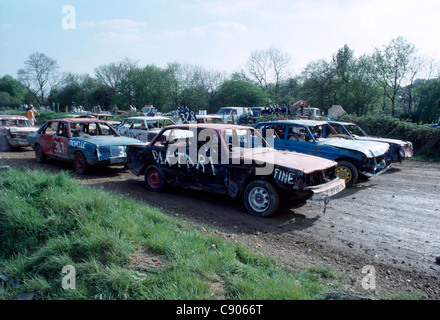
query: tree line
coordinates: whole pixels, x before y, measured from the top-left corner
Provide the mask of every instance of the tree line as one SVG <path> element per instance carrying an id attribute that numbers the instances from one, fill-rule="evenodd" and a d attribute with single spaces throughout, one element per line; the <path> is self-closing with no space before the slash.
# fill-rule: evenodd
<path id="1" fill-rule="evenodd" d="M 119 109 L 127 110 L 131 104 L 137 108 L 153 104 L 159 111 L 168 112 L 183 104 L 194 110 L 206 110 L 213 114 L 222 106 L 266 106 L 292 104 L 299 100 L 305 100 L 308 105 L 319 108 L 325 112 L 334 105 L 341 105 L 347 113 L 359 116 L 370 114 L 382 114 L 423 123 L 437 122 L 440 115 L 440 75 L 438 62 L 418 54 L 415 46 L 402 37 L 397 37 L 388 44 L 374 49 L 373 53 L 356 57 L 353 50 L 346 45 L 336 51 L 330 58 L 312 61 L 297 76 L 291 73 L 291 56 L 276 47 L 252 51 L 243 69 L 229 75 L 222 71 L 212 70 L 196 65 L 183 64 L 176 62 L 169 63 L 163 68 L 153 64 L 142 66 L 128 58 L 96 67 L 93 74 L 60 73 L 56 60 L 39 52 L 31 54 L 17 74 L 16 79 L 7 74 L 0 79 L 0 107 L 17 107 L 23 102 L 43 106 L 55 104 L 63 109 L 74 104 L 81 105 L 88 109 L 99 104 L 104 110 L 110 110 L 115 104 Z"/>

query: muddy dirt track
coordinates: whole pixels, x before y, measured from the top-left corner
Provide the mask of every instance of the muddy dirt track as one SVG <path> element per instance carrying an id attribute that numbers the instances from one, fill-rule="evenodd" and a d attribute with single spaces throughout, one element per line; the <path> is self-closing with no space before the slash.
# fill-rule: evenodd
<path id="1" fill-rule="evenodd" d="M 0 153 L 0 165 L 8 165 L 15 168 L 40 168 L 53 172 L 69 170 L 80 183 L 110 191 L 142 201 L 151 206 L 160 208 L 164 213 L 204 225 L 208 233 L 213 233 L 230 241 L 239 241 L 249 246 L 259 253 L 277 258 L 281 264 L 300 267 L 316 265 L 322 267 L 330 266 L 335 272 L 345 274 L 343 281 L 346 290 L 365 288 L 364 293 L 372 299 L 382 299 L 400 297 L 408 294 L 426 299 L 440 300 L 440 265 L 435 261 L 440 254 L 440 164 L 409 161 L 397 164 L 387 172 L 343 191 L 330 201 L 326 208 L 323 203 L 309 201 L 290 208 L 282 208 L 278 214 L 271 218 L 256 218 L 246 213 L 241 202 L 222 196 L 201 192 L 177 189 L 158 194 L 149 192 L 144 188 L 143 177 L 137 177 L 121 167 L 100 168 L 87 175 L 79 176 L 74 173 L 72 165 L 54 161 L 39 165 L 35 163 L 33 151 L 29 148 Z M 366 284 L 363 280 L 375 274 L 375 283 Z"/>

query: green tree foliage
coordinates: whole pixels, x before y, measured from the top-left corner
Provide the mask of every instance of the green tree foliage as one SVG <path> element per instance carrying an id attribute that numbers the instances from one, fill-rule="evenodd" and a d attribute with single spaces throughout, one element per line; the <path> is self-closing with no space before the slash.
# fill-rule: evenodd
<path id="1" fill-rule="evenodd" d="M 398 91 L 402 88 L 402 83 L 407 76 L 408 68 L 411 60 L 415 52 L 415 46 L 402 37 L 398 37 L 393 39 L 389 45 L 384 46 L 382 50 L 376 48 L 373 57 L 375 64 L 375 73 L 378 84 L 383 88 L 384 99 L 386 98 L 390 100 L 391 104 L 391 114 L 394 118 L 396 101 Z"/>
<path id="2" fill-rule="evenodd" d="M 258 106 L 262 106 L 266 105 L 267 97 L 265 93 L 261 87 L 248 81 L 237 79 L 232 79 L 224 82 L 216 96 L 215 101 L 215 105 L 219 107 L 224 106 L 236 106 L 241 107 Z"/>
<path id="3" fill-rule="evenodd" d="M 25 63 L 26 69 L 20 70 L 18 80 L 6 76 L 0 79 L 0 102 L 2 106 L 17 106 L 20 101 L 25 103 L 31 93 L 40 102 L 60 104 L 63 109 L 74 101 L 88 109 L 99 104 L 106 111 L 116 104 L 119 109 L 127 110 L 131 104 L 139 109 L 146 105 L 153 105 L 160 111 L 166 112 L 185 104 L 193 110 L 206 110 L 210 113 L 216 113 L 219 108 L 225 106 L 257 106 L 291 104 L 303 99 L 308 105 L 319 108 L 325 112 L 334 105 L 341 105 L 347 113 L 359 116 L 373 114 L 388 115 L 417 122 L 433 123 L 438 121 L 440 114 L 440 69 L 435 61 L 416 55 L 415 46 L 402 37 L 397 37 L 388 44 L 374 50 L 371 55 L 356 56 L 354 52 L 347 44 L 340 48 L 328 60 L 322 59 L 310 62 L 297 76 L 288 71 L 291 59 L 289 55 L 275 47 L 265 50 L 252 51 L 243 71 L 234 73 L 228 77 L 224 72 L 204 68 L 200 66 L 171 62 L 164 68 L 153 65 L 139 66 L 127 58 L 115 63 L 109 63 L 97 67 L 93 76 L 69 74 L 50 86 L 47 74 L 55 75 L 57 67 L 56 61 L 42 54 L 33 54 Z M 30 78 L 37 73 L 44 76 L 42 83 Z M 47 100 L 46 93 L 51 86 L 50 95 Z M 45 72 L 43 65 L 47 66 L 49 72 Z"/>

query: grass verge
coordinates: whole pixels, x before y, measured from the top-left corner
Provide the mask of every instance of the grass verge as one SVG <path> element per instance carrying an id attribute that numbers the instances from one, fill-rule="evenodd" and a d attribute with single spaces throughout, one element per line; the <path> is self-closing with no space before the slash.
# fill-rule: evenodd
<path id="1" fill-rule="evenodd" d="M 145 204 L 75 183 L 67 173 L 49 174 L 43 171 L 30 171 L 10 170 L 0 173 L 0 272 L 6 272 L 10 278 L 17 279 L 20 287 L 6 286 L 0 289 L 0 299 L 12 299 L 21 293 L 32 292 L 38 300 L 89 300 L 100 299 L 137 300 L 141 299 L 164 300 L 197 300 L 201 299 L 262 300 L 298 299 L 302 300 L 323 299 L 318 293 L 327 289 L 327 283 L 335 283 L 339 279 L 328 269 L 312 268 L 308 270 L 300 269 L 293 272 L 280 267 L 270 258 L 259 256 L 243 245 L 230 243 L 220 238 L 204 234 L 199 227 L 167 216 Z M 72 266 L 75 271 L 75 289 L 63 289 L 63 282 L 72 285 L 72 273 L 62 272 L 64 266 Z"/>

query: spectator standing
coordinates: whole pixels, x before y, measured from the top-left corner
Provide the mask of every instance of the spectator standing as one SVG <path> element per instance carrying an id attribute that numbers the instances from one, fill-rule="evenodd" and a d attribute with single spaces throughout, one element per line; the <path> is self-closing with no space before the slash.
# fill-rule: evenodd
<path id="1" fill-rule="evenodd" d="M 34 127 L 35 125 L 35 120 L 36 122 L 35 113 L 39 116 L 41 115 L 34 109 L 34 108 L 32 104 L 30 104 L 27 113 L 26 111 L 26 116 L 31 122 Z"/>

